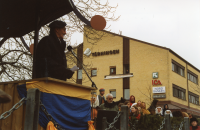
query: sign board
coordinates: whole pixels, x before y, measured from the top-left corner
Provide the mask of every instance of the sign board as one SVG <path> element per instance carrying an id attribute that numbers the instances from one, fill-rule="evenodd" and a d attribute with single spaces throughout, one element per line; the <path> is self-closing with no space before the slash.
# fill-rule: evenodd
<path id="1" fill-rule="evenodd" d="M 166 93 L 165 86 L 161 86 L 163 87 L 153 87 L 153 93 Z"/>
<path id="2" fill-rule="evenodd" d="M 154 100 L 155 99 L 166 98 L 166 94 L 161 94 L 157 95 L 153 95 Z"/>
<path id="3" fill-rule="evenodd" d="M 158 72 L 153 72 L 152 74 L 152 78 L 155 79 L 159 78 L 158 77 Z"/>

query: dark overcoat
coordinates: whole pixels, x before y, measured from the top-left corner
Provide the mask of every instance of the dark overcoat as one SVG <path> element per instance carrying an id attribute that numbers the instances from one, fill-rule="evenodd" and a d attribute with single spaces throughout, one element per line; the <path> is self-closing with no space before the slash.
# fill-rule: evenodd
<path id="1" fill-rule="evenodd" d="M 49 77 L 67 81 L 65 80 L 71 78 L 74 72 L 67 68 L 67 62 L 65 53 L 66 43 L 64 40 L 59 40 L 55 33 L 53 33 L 41 39 L 39 43 L 38 44 L 36 51 L 36 78 Z"/>

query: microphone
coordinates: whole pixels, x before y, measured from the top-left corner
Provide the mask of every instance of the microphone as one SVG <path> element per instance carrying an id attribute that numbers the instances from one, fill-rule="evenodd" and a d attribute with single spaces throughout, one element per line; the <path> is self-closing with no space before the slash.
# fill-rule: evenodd
<path id="1" fill-rule="evenodd" d="M 75 56 L 77 60 L 84 70 L 87 76 L 90 80 L 92 83 L 92 85 L 91 86 L 96 88 L 97 89 L 96 85 L 92 80 L 90 76 L 88 74 L 83 65 L 78 58 L 74 52 L 72 46 L 69 45 L 67 48 L 74 56 L 74 58 Z"/>
<path id="2" fill-rule="evenodd" d="M 67 48 L 70 52 L 72 50 L 72 46 L 69 45 Z"/>

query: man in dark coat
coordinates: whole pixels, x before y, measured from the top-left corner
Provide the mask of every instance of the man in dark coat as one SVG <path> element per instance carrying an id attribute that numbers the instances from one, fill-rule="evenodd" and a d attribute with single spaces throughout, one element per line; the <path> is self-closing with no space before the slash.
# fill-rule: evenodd
<path id="1" fill-rule="evenodd" d="M 46 37 L 42 38 L 38 44 L 36 51 L 36 78 L 49 77 L 58 79 L 66 81 L 66 79 L 70 79 L 72 76 L 74 72 L 67 68 L 67 62 L 65 53 L 66 43 L 63 39 L 63 38 L 66 33 L 66 27 L 65 29 L 66 24 L 65 22 L 59 21 L 54 21 L 49 26 L 50 28 L 50 32 L 49 36 L 44 36 Z"/>

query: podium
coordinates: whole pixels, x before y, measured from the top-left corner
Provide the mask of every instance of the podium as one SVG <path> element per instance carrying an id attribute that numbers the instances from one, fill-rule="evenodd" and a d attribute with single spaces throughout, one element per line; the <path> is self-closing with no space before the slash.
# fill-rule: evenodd
<path id="1" fill-rule="evenodd" d="M 0 108 L 0 114 L 4 113 L 13 107 L 13 105 L 20 101 L 22 97 L 26 97 L 26 90 L 33 88 L 38 88 L 41 92 L 40 98 L 42 102 L 46 108 L 49 114 L 51 114 L 54 119 L 64 129 L 78 130 L 87 128 L 87 121 L 89 121 L 91 117 L 91 108 L 90 106 L 91 90 L 95 90 L 95 88 L 78 84 L 66 82 L 61 80 L 51 78 L 42 78 L 30 80 L 6 82 L 0 83 L 0 88 L 7 93 L 12 96 L 12 101 L 6 104 L 1 104 Z M 11 130 L 18 129 L 24 129 L 25 113 L 26 106 L 24 105 L 10 115 L 6 120 L 0 120 L 0 129 L 7 129 Z M 39 124 L 38 130 L 45 130 L 46 124 L 48 120 L 40 110 L 39 120 Z"/>

